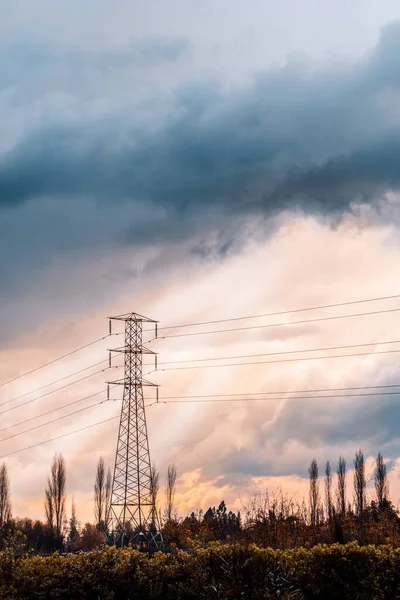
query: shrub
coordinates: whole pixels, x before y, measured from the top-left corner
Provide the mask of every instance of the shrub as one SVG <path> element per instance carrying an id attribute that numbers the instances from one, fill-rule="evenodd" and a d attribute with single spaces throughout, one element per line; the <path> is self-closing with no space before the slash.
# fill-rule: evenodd
<path id="1" fill-rule="evenodd" d="M 254 545 L 212 543 L 208 548 L 186 552 L 146 554 L 130 549 L 107 548 L 86 554 L 14 557 L 8 553 L 0 554 L 0 600 L 99 600 L 229 600 L 314 600 L 393 600 L 400 597 L 400 550 L 389 546 L 360 546 L 355 542 L 346 545 L 316 546 L 310 549 L 300 548 L 287 551 L 260 548 Z"/>

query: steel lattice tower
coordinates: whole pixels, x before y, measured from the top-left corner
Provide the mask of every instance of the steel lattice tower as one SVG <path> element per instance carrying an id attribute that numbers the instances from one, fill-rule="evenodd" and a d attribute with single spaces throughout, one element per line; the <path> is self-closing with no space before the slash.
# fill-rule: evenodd
<path id="1" fill-rule="evenodd" d="M 135 312 L 110 318 L 110 334 L 112 320 L 123 321 L 125 325 L 125 346 L 110 351 L 124 354 L 124 380 L 109 382 L 109 385 L 123 385 L 123 396 L 118 437 L 111 500 L 108 519 L 111 541 L 119 546 L 123 546 L 130 542 L 139 546 L 161 547 L 163 543 L 152 488 L 152 469 L 149 448 L 143 390 L 145 386 L 157 387 L 157 400 L 159 388 L 142 377 L 142 355 L 154 355 L 157 369 L 157 358 L 155 353 L 143 346 L 143 323 L 154 323 L 156 337 L 157 335 L 157 323 Z"/>

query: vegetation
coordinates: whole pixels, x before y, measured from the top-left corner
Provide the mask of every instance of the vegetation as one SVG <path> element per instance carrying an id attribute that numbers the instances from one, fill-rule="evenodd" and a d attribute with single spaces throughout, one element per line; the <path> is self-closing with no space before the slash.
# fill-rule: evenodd
<path id="1" fill-rule="evenodd" d="M 143 554 L 132 548 L 120 550 L 106 546 L 107 512 L 111 490 L 111 477 L 100 457 L 94 481 L 94 523 L 79 524 L 75 503 L 72 499 L 70 519 L 66 518 L 66 464 L 61 456 L 54 457 L 45 491 L 45 522 L 12 518 L 8 474 L 4 464 L 0 470 L 0 600 L 19 598 L 40 599 L 64 598 L 117 599 L 121 598 L 162 599 L 259 599 L 373 599 L 400 598 L 400 515 L 389 499 L 386 467 L 382 455 L 378 454 L 374 475 L 374 498 L 368 498 L 364 455 L 358 450 L 353 463 L 353 502 L 348 502 L 347 486 L 348 472 L 345 460 L 340 456 L 334 478 L 330 463 L 325 464 L 323 489 L 321 493 L 318 464 L 315 459 L 309 464 L 309 499 L 299 502 L 281 491 L 256 495 L 240 513 L 230 512 L 223 501 L 216 507 L 178 518 L 175 506 L 177 473 L 174 465 L 170 465 L 166 476 L 163 511 L 159 499 L 159 474 L 153 465 L 152 491 L 162 525 L 163 538 L 170 553 Z"/>
<path id="2" fill-rule="evenodd" d="M 309 469 L 309 500 L 300 502 L 280 490 L 273 494 L 267 492 L 255 496 L 240 513 L 229 512 L 223 500 L 218 506 L 179 518 L 175 508 L 177 472 L 175 465 L 169 465 L 166 474 L 163 511 L 159 499 L 159 474 L 154 464 L 152 468 L 152 490 L 166 546 L 181 549 L 189 549 L 217 542 L 256 544 L 261 548 L 290 549 L 319 544 L 346 543 L 354 540 L 362 544 L 385 544 L 400 545 L 400 515 L 389 499 L 386 466 L 381 454 L 377 456 L 374 477 L 374 497 L 368 503 L 366 492 L 367 481 L 364 456 L 360 449 L 355 455 L 353 466 L 353 503 L 346 502 L 348 473 L 345 458 L 339 457 L 334 481 L 330 462 L 326 463 L 324 471 L 324 494 L 320 491 L 319 468 L 316 459 L 312 460 Z M 49 554 L 55 551 L 72 552 L 93 550 L 105 544 L 108 527 L 107 507 L 111 496 L 111 473 L 100 456 L 95 474 L 93 499 L 94 523 L 79 524 L 75 503 L 72 499 L 70 518 L 66 517 L 67 471 L 63 457 L 55 454 L 45 490 L 45 522 L 24 518 L 12 518 L 8 476 L 5 465 L 0 466 L 0 550 L 10 550 L 16 554 L 33 553 Z"/>
<path id="3" fill-rule="evenodd" d="M 311 549 L 298 549 L 286 551 L 260 548 L 254 545 L 215 545 L 189 553 L 181 551 L 171 554 L 158 553 L 152 556 L 130 549 L 119 550 L 110 548 L 88 554 L 41 557 L 28 557 L 14 558 L 8 552 L 0 556 L 0 600 L 42 600 L 56 598 L 60 599 L 116 600 L 129 599 L 151 600 L 161 599 L 170 600 L 231 599 L 254 600 L 263 599 L 310 600 L 314 599 L 335 600 L 387 600 L 400 597 L 400 550 L 387 546 L 360 546 L 354 542 L 346 545 L 315 546 Z"/>

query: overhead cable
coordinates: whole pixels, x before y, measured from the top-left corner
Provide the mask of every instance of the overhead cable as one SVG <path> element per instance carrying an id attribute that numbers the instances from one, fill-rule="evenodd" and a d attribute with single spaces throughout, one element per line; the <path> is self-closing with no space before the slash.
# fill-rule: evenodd
<path id="1" fill-rule="evenodd" d="M 324 395 L 293 396 L 289 395 L 261 397 L 234 397 L 222 398 L 217 396 L 212 398 L 207 398 L 196 400 L 192 399 L 182 400 L 172 400 L 164 401 L 162 398 L 148 406 L 151 406 L 155 404 L 173 404 L 180 403 L 184 404 L 191 403 L 202 403 L 225 402 L 239 402 L 262 401 L 300 400 L 327 399 L 337 399 L 353 397 L 357 398 L 383 396 L 400 396 L 400 391 L 395 392 L 386 392 L 364 393 L 356 393 Z"/>
<path id="2" fill-rule="evenodd" d="M 284 311 L 273 312 L 261 314 L 234 317 L 207 321 L 166 326 L 158 328 L 158 331 L 165 330 L 187 327 L 191 327 L 203 325 L 214 324 L 233 321 L 267 317 L 284 315 L 285 314 L 303 312 L 315 310 L 339 307 L 352 305 L 400 298 L 400 294 L 394 295 L 364 299 L 338 303 L 314 306 L 310 307 L 284 310 Z"/>
<path id="3" fill-rule="evenodd" d="M 50 391 L 45 394 L 41 395 L 22 403 L 8 409 L 0 413 L 0 416 L 17 409 L 27 405 L 37 400 L 39 400 L 73 385 L 90 378 L 96 375 L 104 372 L 110 368 L 109 366 L 105 368 L 97 371 L 79 379 L 64 385 L 60 387 Z M 8 401 L 0 405 L 0 407 L 10 403 L 12 401 Z M 119 367 L 110 367 L 112 368 L 117 368 Z"/>
<path id="4" fill-rule="evenodd" d="M 231 356 L 198 358 L 172 361 L 166 361 L 162 363 L 158 363 L 158 367 L 168 364 L 178 364 L 196 362 L 201 362 L 219 360 L 226 360 L 237 359 L 252 358 L 266 356 L 272 356 L 293 354 L 302 353 L 346 349 L 394 344 L 400 344 L 400 340 L 395 340 L 393 341 L 373 342 L 367 343 L 327 347 L 280 351 L 276 351 L 267 353 L 263 353 Z"/>
<path id="5" fill-rule="evenodd" d="M 96 406 L 98 406 L 103 402 L 98 402 L 88 406 L 51 420 L 41 424 L 35 426 L 25 430 L 0 439 L 0 443 L 30 432 L 34 431 L 40 428 L 45 426 L 62 420 L 69 417 L 85 411 Z"/>
<path id="6" fill-rule="evenodd" d="M 178 367 L 170 367 L 163 369 L 159 369 L 157 370 L 163 372 L 177 370 L 202 369 L 231 367 L 256 365 L 265 364 L 275 364 L 293 362 L 297 362 L 315 360 L 323 360 L 341 358 L 345 358 L 367 356 L 373 356 L 382 354 L 399 353 L 400 349 L 395 350 L 385 350 L 373 352 L 346 354 L 327 356 L 319 356 L 307 357 L 291 358 L 268 361 L 256 361 L 237 363 L 202 365 L 197 365 Z"/>
<path id="7" fill-rule="evenodd" d="M 24 393 L 9 400 L 6 402 L 9 403 L 25 397 L 31 394 L 56 384 L 64 380 L 88 370 L 97 366 L 104 363 L 109 362 L 109 359 L 106 359 L 93 364 L 70 374 L 39 387 Z"/>
<path id="8" fill-rule="evenodd" d="M 221 330 L 203 331 L 176 334 L 159 337 L 156 339 L 165 339 L 203 335 L 224 333 L 236 331 L 240 331 L 260 329 L 267 328 L 288 326 L 320 322 L 334 320 L 367 316 L 390 313 L 399 312 L 400 308 L 394 308 L 392 309 L 388 309 L 377 311 L 371 311 L 363 313 L 357 313 L 341 315 L 322 317 L 297 321 L 276 323 L 252 326 L 225 329 Z"/>
<path id="9" fill-rule="evenodd" d="M 107 338 L 111 335 L 120 335 L 117 333 L 115 334 L 108 334 L 104 336 L 86 344 L 75 349 L 65 354 L 54 359 L 35 368 L 21 374 L 15 377 L 4 382 L 0 383 L 0 387 L 4 386 L 15 381 L 33 373 L 72 355 L 97 343 Z"/>
<path id="10" fill-rule="evenodd" d="M 92 428 L 105 423 L 110 422 L 114 420 L 119 418 L 119 414 L 115 416 L 104 420 L 67 433 L 43 441 L 20 449 L 0 456 L 0 460 L 27 450 L 29 450 L 37 447 L 60 439 Z"/>
<path id="11" fill-rule="evenodd" d="M 220 397 L 245 396 L 278 395 L 308 393 L 318 393 L 340 391 L 346 391 L 380 389 L 400 388 L 400 384 L 386 384 L 388 385 L 364 386 L 352 386 L 333 388 L 306 389 L 302 390 L 279 390 L 260 392 L 248 392 L 225 394 L 188 395 L 172 396 L 163 396 L 163 399 L 208 398 Z"/>
<path id="12" fill-rule="evenodd" d="M 24 424 L 35 420 L 61 410 L 68 407 L 72 406 L 103 393 L 106 393 L 104 389 L 79 399 L 52 409 L 43 413 L 37 415 L 29 418 L 7 426 L 0 429 L 0 432 L 2 432 L 10 429 Z"/>

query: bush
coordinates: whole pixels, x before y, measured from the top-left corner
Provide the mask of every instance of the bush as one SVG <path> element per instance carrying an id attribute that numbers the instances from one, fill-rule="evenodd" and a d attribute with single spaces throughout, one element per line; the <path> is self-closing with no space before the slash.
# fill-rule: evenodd
<path id="1" fill-rule="evenodd" d="M 254 545 L 222 545 L 217 543 L 189 554 L 181 551 L 171 554 L 158 553 L 150 555 L 127 549 L 120 550 L 109 548 L 81 555 L 66 555 L 13 557 L 9 554 L 0 554 L 0 600 L 7 600 L 99 600 L 210 600 L 214 599 L 223 600 L 313 600 L 393 600 L 400 597 L 400 550 L 389 546 L 361 546 L 354 542 L 346 545 L 316 546 L 311 549 L 302 548 L 286 551 L 260 548 Z"/>

